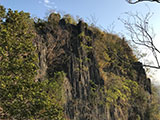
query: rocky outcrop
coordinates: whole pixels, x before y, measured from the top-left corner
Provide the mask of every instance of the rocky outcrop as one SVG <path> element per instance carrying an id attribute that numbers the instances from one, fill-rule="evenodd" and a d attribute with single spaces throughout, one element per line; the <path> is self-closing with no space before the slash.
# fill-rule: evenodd
<path id="1" fill-rule="evenodd" d="M 152 91 L 151 93 L 151 82 L 150 78 L 147 78 L 145 70 L 143 67 L 142 63 L 140 62 L 136 62 L 133 64 L 135 71 L 136 69 L 137 75 L 137 76 L 136 80 L 139 84 L 143 86 L 144 90 L 148 91 L 151 95 Z"/>
<path id="2" fill-rule="evenodd" d="M 66 23 L 64 19 L 58 20 L 61 18 L 57 15 L 58 18 L 54 18 L 57 16 L 51 15 L 47 23 L 42 24 L 37 24 L 37 36 L 36 40 L 37 52 L 39 56 L 39 66 L 40 68 L 38 72 L 37 79 L 41 81 L 49 77 L 53 77 L 55 72 L 60 71 L 65 71 L 66 75 L 63 85 L 64 85 L 64 94 L 65 98 L 64 109 L 66 119 L 71 120 L 116 120 L 118 119 L 123 120 L 127 120 L 130 114 L 128 112 L 124 117 L 118 109 L 113 106 L 107 109 L 104 100 L 104 96 L 99 88 L 104 86 L 105 82 L 100 73 L 96 57 L 96 53 L 93 49 L 93 44 L 95 40 L 94 38 L 95 36 L 91 29 L 87 29 L 87 24 L 81 21 L 76 25 Z M 134 80 L 144 87 L 144 90 L 149 92 L 151 95 L 151 86 L 150 79 L 147 79 L 145 71 L 141 63 L 138 62 L 133 64 L 133 67 L 136 71 L 136 75 L 138 77 Z M 93 99 L 92 91 L 93 92 L 92 88 L 95 88 L 96 94 Z"/>

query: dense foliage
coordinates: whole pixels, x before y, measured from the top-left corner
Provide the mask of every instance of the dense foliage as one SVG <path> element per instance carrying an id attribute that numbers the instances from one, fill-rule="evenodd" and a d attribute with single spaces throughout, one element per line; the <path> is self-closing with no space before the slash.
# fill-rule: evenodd
<path id="1" fill-rule="evenodd" d="M 131 48 L 125 40 L 124 38 L 120 38 L 116 35 L 114 35 L 106 33 L 95 27 L 89 27 L 90 30 L 92 30 L 95 36 L 93 43 L 93 46 L 83 45 L 81 46 L 86 49 L 84 50 L 87 51 L 93 51 L 96 57 L 98 66 L 100 73 L 100 74 L 104 81 L 105 86 L 99 86 L 94 83 L 94 81 L 90 82 L 92 87 L 91 90 L 91 97 L 93 101 L 98 101 L 98 94 L 102 93 L 105 97 L 105 99 L 101 100 L 100 101 L 101 104 L 106 104 L 106 108 L 110 111 L 114 108 L 120 115 L 122 120 L 123 119 L 128 119 L 133 120 L 146 119 L 151 120 L 153 119 L 158 120 L 159 118 L 159 109 L 158 105 L 155 109 L 154 105 L 158 103 L 154 102 L 158 100 L 154 93 L 151 98 L 150 94 L 146 91 L 145 91 L 142 84 L 137 82 L 137 71 L 134 69 L 133 64 L 138 61 Z M 87 36 L 83 31 L 79 36 L 89 42 L 91 41 L 91 37 Z M 128 118 L 127 113 L 130 117 Z"/>
<path id="2" fill-rule="evenodd" d="M 157 93 L 150 94 L 146 89 L 145 91 L 143 84 L 138 81 L 137 82 L 138 74 L 133 64 L 138 61 L 132 51 L 125 39 L 102 31 L 94 26 L 88 26 L 87 24 L 80 20 L 78 24 L 70 15 L 66 15 L 61 19 L 60 14 L 51 13 L 47 21 L 41 20 L 40 19 L 36 20 L 31 19 L 28 13 L 13 11 L 10 9 L 6 12 L 4 7 L 0 5 L 0 119 L 15 119 L 19 120 L 23 119 L 26 120 L 31 119 L 54 120 L 64 120 L 64 105 L 65 103 L 64 88 L 69 86 L 70 84 L 65 81 L 67 86 L 64 86 L 64 79 L 70 76 L 73 76 L 79 73 L 84 74 L 89 74 L 91 67 L 96 66 L 101 78 L 105 83 L 101 84 L 94 80 L 94 78 L 90 79 L 88 84 L 85 84 L 84 90 L 87 85 L 87 102 L 90 101 L 90 106 L 99 105 L 105 106 L 106 111 L 112 114 L 115 110 L 120 115 L 115 119 L 119 119 L 139 120 L 146 117 L 149 120 L 158 120 L 160 116 L 158 103 L 159 104 Z M 41 56 L 37 51 L 41 48 L 40 45 L 35 46 L 38 34 L 42 37 L 37 39 L 46 40 L 47 56 L 46 56 L 48 67 L 47 72 L 43 77 L 43 79 L 36 77 L 41 73 L 36 72 L 44 65 L 39 65 Z M 70 59 L 76 61 L 78 65 L 74 65 L 75 69 L 72 68 L 76 74 L 72 75 L 70 72 L 68 76 L 63 72 L 58 71 L 64 70 L 69 71 L 63 68 Z M 71 89 L 74 85 L 68 88 L 66 93 L 69 94 L 68 89 Z M 72 102 L 78 103 L 75 97 Z M 93 56 L 95 57 L 95 61 L 93 61 Z M 68 50 L 72 46 L 71 51 Z M 75 60 L 72 58 L 77 56 Z M 80 53 L 77 49 L 81 50 Z M 70 91 L 74 94 L 74 91 Z"/>
<path id="3" fill-rule="evenodd" d="M 0 6 L 0 15 L 1 19 L 0 30 L 0 106 L 1 108 L 0 119 L 41 119 L 39 118 L 46 119 L 53 119 L 57 120 L 62 119 L 62 109 L 56 102 L 56 98 L 51 94 L 47 94 L 54 90 L 54 87 L 51 91 L 49 88 L 56 84 L 53 80 L 47 82 L 47 80 L 43 82 L 37 81 L 35 77 L 37 73 L 38 66 L 37 65 L 38 60 L 37 58 L 36 49 L 33 44 L 34 35 L 33 20 L 31 20 L 29 14 L 24 12 L 12 11 L 10 8 L 6 14 L 4 7 Z"/>

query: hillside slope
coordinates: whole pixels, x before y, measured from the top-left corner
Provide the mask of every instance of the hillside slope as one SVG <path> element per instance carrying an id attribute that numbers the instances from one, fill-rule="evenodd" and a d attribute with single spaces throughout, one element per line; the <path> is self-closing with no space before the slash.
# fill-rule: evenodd
<path id="1" fill-rule="evenodd" d="M 151 83 L 150 79 L 146 77 L 146 73 L 141 63 L 136 58 L 132 50 L 124 39 L 112 34 L 104 32 L 93 26 L 89 26 L 80 19 L 78 23 L 72 19 L 69 15 L 65 15 L 62 19 L 59 14 L 51 13 L 47 20 L 34 20 L 30 18 L 28 13 L 13 11 L 10 8 L 7 13 L 3 7 L 4 6 L 0 6 L 0 89 L 0 119 L 34 120 L 38 119 L 47 120 L 126 120 L 151 120 L 156 118 L 152 105 L 152 96 Z"/>
<path id="2" fill-rule="evenodd" d="M 125 40 L 118 37 L 118 36 L 106 33 L 94 27 L 88 26 L 87 24 L 80 20 L 78 24 L 72 22 L 73 20 L 70 16 L 60 19 L 60 15 L 52 13 L 49 17 L 47 22 L 40 22 L 36 24 L 37 32 L 36 46 L 38 46 L 39 60 L 40 66 L 39 79 L 42 80 L 46 77 L 48 79 L 54 77 L 54 73 L 62 71 L 66 74 L 62 84 L 63 88 L 64 103 L 63 105 L 66 119 L 77 120 L 133 120 L 138 119 L 145 120 L 149 119 L 147 112 L 150 103 L 151 85 L 150 80 L 146 76 L 145 70 L 143 68 L 141 63 L 137 61 L 136 57 L 133 54 L 131 49 Z"/>

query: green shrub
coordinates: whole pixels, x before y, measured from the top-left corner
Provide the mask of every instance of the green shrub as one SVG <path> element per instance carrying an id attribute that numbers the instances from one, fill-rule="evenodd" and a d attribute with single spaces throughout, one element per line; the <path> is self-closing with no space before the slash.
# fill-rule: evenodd
<path id="1" fill-rule="evenodd" d="M 63 18 L 65 21 L 67 23 L 76 25 L 77 23 L 71 15 L 67 14 L 63 16 Z"/>

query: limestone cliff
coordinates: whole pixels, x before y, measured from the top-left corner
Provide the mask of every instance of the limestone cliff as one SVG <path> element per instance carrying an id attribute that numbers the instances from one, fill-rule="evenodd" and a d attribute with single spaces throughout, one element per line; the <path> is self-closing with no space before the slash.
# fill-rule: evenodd
<path id="1" fill-rule="evenodd" d="M 63 88 L 63 100 L 64 116 L 66 120 L 137 120 L 149 120 L 149 116 L 147 116 L 147 108 L 149 107 L 151 90 L 151 86 L 150 79 L 148 79 L 141 63 L 137 61 L 137 60 L 132 51 L 125 40 L 118 37 L 118 36 L 106 33 L 93 26 L 89 26 L 81 20 L 76 24 L 71 23 L 69 18 L 60 19 L 60 15 L 52 13 L 49 17 L 47 21 L 42 21 L 35 23 L 36 29 L 36 38 L 34 41 L 35 46 L 37 47 L 37 51 L 39 59 L 39 67 L 38 74 L 36 78 L 39 82 L 53 77 L 55 72 L 62 71 L 66 74 L 62 84 Z"/>

